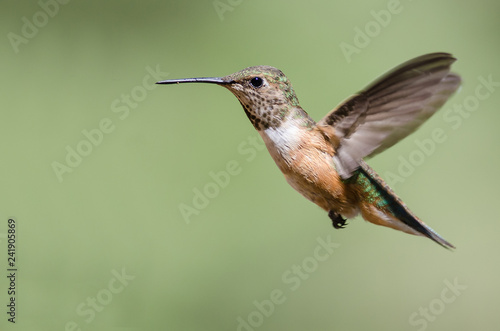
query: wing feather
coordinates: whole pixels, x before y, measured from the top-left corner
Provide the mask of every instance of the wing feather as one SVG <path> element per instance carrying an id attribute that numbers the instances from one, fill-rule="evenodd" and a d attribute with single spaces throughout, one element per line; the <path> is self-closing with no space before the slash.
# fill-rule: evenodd
<path id="1" fill-rule="evenodd" d="M 359 161 L 366 157 L 371 157 L 390 147 L 414 131 L 438 110 L 459 87 L 461 80 L 459 76 L 450 72 L 450 66 L 456 59 L 447 53 L 432 53 L 415 58 L 402 64 L 376 80 L 362 91 L 343 102 L 317 123 L 318 127 L 330 126 L 334 128 L 334 134 L 338 138 L 339 144 L 334 160 L 338 171 L 343 179 L 351 176 L 353 171 L 359 168 Z"/>

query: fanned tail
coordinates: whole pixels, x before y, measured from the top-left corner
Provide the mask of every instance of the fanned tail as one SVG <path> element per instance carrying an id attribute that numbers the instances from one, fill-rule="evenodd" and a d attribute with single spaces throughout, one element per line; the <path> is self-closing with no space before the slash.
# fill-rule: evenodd
<path id="1" fill-rule="evenodd" d="M 456 248 L 443 238 L 411 212 L 407 206 L 402 201 L 382 179 L 376 174 L 374 170 L 361 160 L 356 182 L 363 189 L 365 197 L 360 205 L 362 214 L 365 219 L 375 224 L 387 226 L 411 234 L 428 237 L 445 248 Z"/>

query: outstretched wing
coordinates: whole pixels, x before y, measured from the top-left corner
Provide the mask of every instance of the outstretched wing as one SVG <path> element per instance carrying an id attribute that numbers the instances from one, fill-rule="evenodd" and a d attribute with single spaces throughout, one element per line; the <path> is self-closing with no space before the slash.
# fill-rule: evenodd
<path id="1" fill-rule="evenodd" d="M 461 80 L 459 76 L 449 72 L 451 65 L 456 59 L 447 53 L 433 53 L 418 57 L 406 62 L 392 70 L 378 79 L 362 91 L 348 99 L 333 110 L 317 123 L 318 128 L 325 126 L 333 127 L 335 135 L 339 142 L 334 161 L 341 177 L 345 179 L 350 177 L 353 171 L 359 168 L 359 161 L 366 157 L 371 157 L 390 147 L 417 129 L 420 125 L 437 111 L 457 89 L 460 85 Z"/>

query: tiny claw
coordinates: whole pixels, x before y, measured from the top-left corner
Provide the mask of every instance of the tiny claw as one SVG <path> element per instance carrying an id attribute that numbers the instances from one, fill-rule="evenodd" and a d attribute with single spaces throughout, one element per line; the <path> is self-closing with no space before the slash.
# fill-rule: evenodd
<path id="1" fill-rule="evenodd" d="M 346 219 L 345 219 L 339 214 L 332 210 L 330 210 L 328 214 L 328 215 L 332 221 L 332 224 L 335 229 L 341 229 L 345 228 L 346 223 Z"/>

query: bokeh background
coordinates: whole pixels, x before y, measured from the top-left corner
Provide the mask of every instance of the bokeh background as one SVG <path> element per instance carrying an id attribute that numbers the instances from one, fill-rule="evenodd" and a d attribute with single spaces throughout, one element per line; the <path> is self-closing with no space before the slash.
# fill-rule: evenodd
<path id="1" fill-rule="evenodd" d="M 17 313 L 15 326 L 7 321 L 7 277 L 0 278 L 1 330 L 492 330 L 498 328 L 500 225 L 498 214 L 499 115 L 500 89 L 498 1 L 412 1 L 408 0 L 346 1 L 63 1 L 47 0 L 23 2 L 8 0 L 0 4 L 1 97 L 0 102 L 0 268 L 7 275 L 7 220 L 17 220 Z M 211 85 L 156 86 L 153 82 L 159 79 L 225 75 L 252 65 L 267 64 L 281 68 L 291 80 L 303 107 L 317 121 L 338 103 L 391 68 L 415 56 L 434 51 L 452 52 L 458 59 L 452 68 L 464 78 L 463 89 L 417 132 L 368 163 L 388 181 L 415 213 L 458 248 L 451 253 L 429 240 L 375 226 L 356 217 L 344 230 L 334 231 L 326 214 L 288 186 L 234 97 L 226 89 Z M 437 128 L 446 138 L 429 143 Z M 429 142 L 425 151 L 417 143 Z"/>

